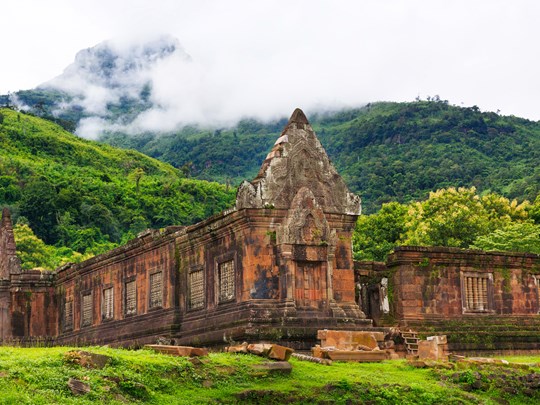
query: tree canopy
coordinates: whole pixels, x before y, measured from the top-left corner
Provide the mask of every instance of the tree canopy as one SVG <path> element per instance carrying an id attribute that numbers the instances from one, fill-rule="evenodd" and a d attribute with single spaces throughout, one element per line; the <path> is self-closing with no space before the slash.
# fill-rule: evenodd
<path id="1" fill-rule="evenodd" d="M 539 198 L 532 205 L 526 201 L 520 204 L 515 200 L 511 200 L 494 193 L 488 193 L 482 196 L 477 194 L 476 189 L 472 188 L 453 188 L 441 189 L 431 193 L 426 200 L 407 204 L 392 203 L 384 204 L 378 213 L 358 218 L 353 241 L 355 258 L 363 260 L 383 260 L 396 245 L 441 246 L 506 251 L 540 253 L 540 229 L 537 215 Z"/>

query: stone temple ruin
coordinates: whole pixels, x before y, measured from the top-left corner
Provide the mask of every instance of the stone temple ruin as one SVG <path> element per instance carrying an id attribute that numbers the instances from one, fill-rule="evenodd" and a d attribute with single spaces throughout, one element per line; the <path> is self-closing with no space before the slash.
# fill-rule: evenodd
<path id="1" fill-rule="evenodd" d="M 78 264 L 65 265 L 52 272 L 22 271 L 17 257 L 9 212 L 4 208 L 0 230 L 0 335 L 3 341 L 16 340 L 48 339 L 55 344 L 88 344 L 143 345 L 163 338 L 180 345 L 224 345 L 232 341 L 273 341 L 298 349 L 309 349 L 316 342 L 318 329 L 387 331 L 386 326 L 412 327 L 418 330 L 439 331 L 449 334 L 449 345 L 463 350 L 489 348 L 522 349 L 540 349 L 540 317 L 539 313 L 540 256 L 533 255 L 497 254 L 437 248 L 398 248 L 387 263 L 353 263 L 351 239 L 356 220 L 361 211 L 360 198 L 350 192 L 330 161 L 303 112 L 297 108 L 265 160 L 255 180 L 241 183 L 234 208 L 192 226 L 145 231 L 127 244 Z M 484 325 L 520 325 L 521 334 L 513 334 L 511 328 L 485 343 L 478 334 Z"/>

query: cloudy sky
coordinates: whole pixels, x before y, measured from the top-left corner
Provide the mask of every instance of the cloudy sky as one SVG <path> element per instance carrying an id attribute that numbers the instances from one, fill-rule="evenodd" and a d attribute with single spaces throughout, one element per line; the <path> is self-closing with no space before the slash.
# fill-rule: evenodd
<path id="1" fill-rule="evenodd" d="M 194 62 L 195 73 L 176 70 L 173 66 L 161 71 L 160 84 L 171 103 L 182 98 L 183 109 L 188 101 L 195 116 L 224 121 L 246 116 L 254 116 L 266 119 L 289 114 L 297 106 L 310 110 L 358 105 L 379 100 L 402 101 L 436 95 L 457 105 L 477 105 L 482 109 L 540 120 L 540 47 L 540 1 L 452 0 L 372 0 L 277 0 L 273 1 L 233 0 L 212 1 L 138 0 L 17 0 L 3 3 L 1 9 L 2 63 L 0 73 L 0 94 L 34 87 L 60 74 L 72 62 L 77 51 L 110 39 L 129 45 L 157 35 L 168 34 L 176 37 Z M 172 108 L 170 114 L 182 114 L 186 111 Z"/>

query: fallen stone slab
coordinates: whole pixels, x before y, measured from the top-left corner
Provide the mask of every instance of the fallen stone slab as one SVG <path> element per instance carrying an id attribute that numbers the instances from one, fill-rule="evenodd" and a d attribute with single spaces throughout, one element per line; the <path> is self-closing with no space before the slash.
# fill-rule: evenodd
<path id="1" fill-rule="evenodd" d="M 268 362 L 260 364 L 256 364 L 252 366 L 253 369 L 258 371 L 265 372 L 272 374 L 281 374 L 286 375 L 290 374 L 292 370 L 292 366 L 289 362 L 285 361 L 279 361 L 275 362 Z"/>
<path id="2" fill-rule="evenodd" d="M 291 355 L 294 351 L 293 349 L 287 347 L 274 344 L 268 353 L 268 358 L 280 361 L 288 361 Z"/>
<path id="3" fill-rule="evenodd" d="M 389 358 L 389 354 L 384 351 L 379 350 L 367 351 L 360 351 L 338 350 L 329 350 L 325 353 L 331 360 L 340 361 L 370 362 L 376 362 L 385 360 Z"/>
<path id="4" fill-rule="evenodd" d="M 145 345 L 144 347 L 151 349 L 159 353 L 175 356 L 184 357 L 197 357 L 204 356 L 208 355 L 208 350 L 204 348 L 200 348 L 185 346 L 156 345 Z"/>
<path id="5" fill-rule="evenodd" d="M 240 345 L 236 345 L 230 346 L 225 348 L 225 351 L 231 353 L 248 353 L 248 344 L 249 343 L 245 342 Z"/>
<path id="6" fill-rule="evenodd" d="M 208 354 L 208 349 L 195 347 L 192 347 L 191 349 L 190 357 L 200 357 L 207 356 Z"/>
<path id="7" fill-rule="evenodd" d="M 70 378 L 67 384 L 72 393 L 77 396 L 86 394 L 90 392 L 90 385 L 79 380 L 72 378 Z"/>
<path id="8" fill-rule="evenodd" d="M 332 330 L 323 329 L 325 330 L 317 330 L 317 337 L 321 342 L 321 347 L 333 346 L 341 350 L 354 350 L 360 346 L 374 349 L 378 347 L 378 342 L 384 342 L 384 333 L 380 332 L 364 331 Z"/>
<path id="9" fill-rule="evenodd" d="M 250 344 L 246 347 L 249 353 L 261 356 L 266 356 L 272 348 L 272 344 L 268 344 L 261 343 L 257 344 Z"/>

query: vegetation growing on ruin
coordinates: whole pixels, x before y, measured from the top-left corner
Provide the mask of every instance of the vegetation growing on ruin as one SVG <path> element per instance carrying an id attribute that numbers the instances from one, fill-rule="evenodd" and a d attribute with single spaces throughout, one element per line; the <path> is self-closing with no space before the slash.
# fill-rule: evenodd
<path id="1" fill-rule="evenodd" d="M 11 209 L 19 251 L 25 268 L 38 267 L 49 269 L 68 261 L 79 261 L 89 256 L 106 251 L 134 237 L 143 229 L 195 223 L 232 205 L 235 191 L 224 185 L 185 178 L 180 170 L 135 151 L 123 150 L 79 138 L 65 131 L 59 126 L 43 119 L 19 113 L 10 109 L 0 109 L 0 206 L 7 206 Z"/>
<path id="2" fill-rule="evenodd" d="M 539 382 L 539 356 L 513 360 L 536 364 L 532 367 L 517 368 L 467 365 L 450 369 L 419 369 L 411 367 L 403 360 L 386 361 L 381 363 L 335 363 L 330 366 L 291 360 L 293 368 L 290 376 L 273 376 L 252 368 L 254 364 L 263 363 L 264 359 L 256 356 L 215 353 L 197 363 L 184 358 L 172 357 L 143 350 L 134 351 L 93 347 L 86 350 L 111 356 L 112 360 L 102 369 L 87 368 L 77 364 L 68 353 L 71 349 L 62 347 L 25 349 L 0 346 L 0 403 L 41 404 L 81 404 L 100 403 L 111 404 L 134 403 L 173 404 L 241 403 L 250 404 L 287 403 L 291 404 L 326 403 L 344 404 L 348 403 L 423 404 L 484 403 L 534 404 L 540 400 L 540 392 L 533 386 Z M 71 377 L 90 385 L 90 392 L 80 396 L 73 395 L 66 384 Z"/>

